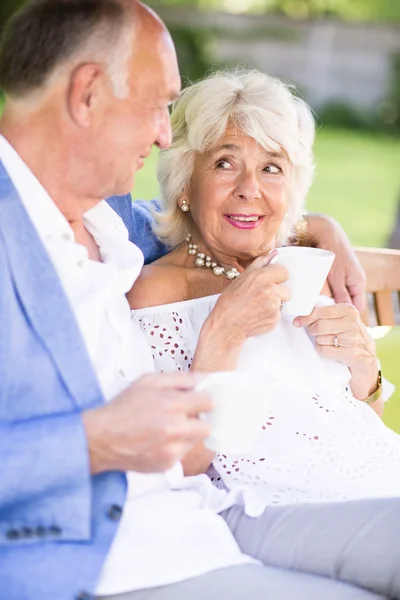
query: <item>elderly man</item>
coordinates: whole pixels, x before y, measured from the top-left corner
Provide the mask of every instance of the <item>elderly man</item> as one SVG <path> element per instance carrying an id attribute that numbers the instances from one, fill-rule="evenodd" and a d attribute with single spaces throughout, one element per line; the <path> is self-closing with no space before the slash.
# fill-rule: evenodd
<path id="1" fill-rule="evenodd" d="M 194 391 L 195 377 L 147 374 L 153 369 L 150 351 L 131 321 L 126 295 L 143 265 L 143 253 L 130 241 L 124 223 L 101 198 L 126 193 L 133 187 L 133 176 L 154 144 L 165 149 L 171 141 L 167 105 L 179 95 L 180 83 L 173 43 L 164 26 L 150 10 L 134 0 L 36 0 L 15 17 L 5 34 L 0 59 L 0 83 L 8 98 L 0 126 L 0 594 L 3 600 L 87 600 L 96 596 L 117 600 L 215 600 L 223 595 L 233 599 L 296 598 L 366 599 L 400 594 L 398 565 L 399 503 L 393 500 L 334 506 L 319 506 L 267 511 L 254 519 L 244 515 L 239 501 L 212 487 L 205 476 L 184 479 L 179 461 L 193 444 L 208 437 L 208 428 L 196 415 L 212 408 L 209 399 Z M 134 224 L 130 206 L 121 202 L 133 235 Z"/>

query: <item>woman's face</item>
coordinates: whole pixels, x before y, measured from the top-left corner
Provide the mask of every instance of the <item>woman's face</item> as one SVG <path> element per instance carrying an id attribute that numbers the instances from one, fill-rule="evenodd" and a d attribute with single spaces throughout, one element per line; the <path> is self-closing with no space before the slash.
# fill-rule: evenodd
<path id="1" fill-rule="evenodd" d="M 246 262 L 274 248 L 276 236 L 288 207 L 289 195 L 290 163 L 285 154 L 268 152 L 254 140 L 233 127 L 228 127 L 224 136 L 213 150 L 207 154 L 196 157 L 193 175 L 188 192 L 188 201 L 191 215 L 199 236 L 215 259 L 228 264 L 235 259 L 245 266 Z"/>

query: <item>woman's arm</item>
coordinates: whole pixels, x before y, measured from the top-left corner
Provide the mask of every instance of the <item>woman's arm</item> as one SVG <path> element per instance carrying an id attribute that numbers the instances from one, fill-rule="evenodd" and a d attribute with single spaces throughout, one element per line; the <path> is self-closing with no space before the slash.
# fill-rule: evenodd
<path id="1" fill-rule="evenodd" d="M 152 349 L 156 370 L 166 372 L 189 369 L 206 372 L 235 370 L 241 349 L 246 339 L 251 336 L 271 331 L 279 321 L 281 302 L 289 300 L 290 294 L 287 287 L 281 285 L 288 277 L 287 270 L 278 265 L 269 265 L 271 256 L 257 258 L 252 265 L 220 295 L 214 307 L 202 327 L 193 359 L 191 353 L 191 341 L 198 336 L 186 314 L 158 312 L 156 306 L 151 314 L 134 313 L 134 319 L 140 326 L 145 334 Z M 128 295 L 131 306 L 138 307 L 157 303 L 164 304 L 166 291 L 174 279 L 168 276 L 154 293 L 153 302 L 151 302 L 151 279 L 160 283 L 160 275 L 168 271 L 151 265 L 145 269 L 140 280 Z M 213 458 L 213 454 L 200 443 L 182 461 L 186 476 L 206 472 Z M 163 303 L 157 294 L 163 296 Z M 172 291 L 176 294 L 176 286 Z"/>
<path id="2" fill-rule="evenodd" d="M 268 259 L 258 259 L 255 268 L 243 274 L 223 292 L 202 327 L 192 364 L 191 370 L 208 372 L 236 370 L 240 352 L 246 339 L 253 335 L 267 332 L 273 330 L 280 318 L 280 311 L 281 301 L 288 298 L 288 290 L 279 284 L 287 279 L 287 271 L 275 265 L 267 267 Z M 182 462 L 184 469 L 185 475 L 193 475 L 205 472 L 211 463 L 214 455 L 203 444 L 199 444 L 191 450 Z M 262 267 L 262 260 L 267 263 Z"/>

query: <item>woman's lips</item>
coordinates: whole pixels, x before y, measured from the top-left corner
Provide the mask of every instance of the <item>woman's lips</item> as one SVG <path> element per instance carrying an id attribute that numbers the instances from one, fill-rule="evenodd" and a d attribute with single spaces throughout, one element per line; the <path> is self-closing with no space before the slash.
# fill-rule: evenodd
<path id="1" fill-rule="evenodd" d="M 264 220 L 264 216 L 258 215 L 251 215 L 235 214 L 230 215 L 224 215 L 225 220 L 235 227 L 241 229 L 254 229 Z"/>

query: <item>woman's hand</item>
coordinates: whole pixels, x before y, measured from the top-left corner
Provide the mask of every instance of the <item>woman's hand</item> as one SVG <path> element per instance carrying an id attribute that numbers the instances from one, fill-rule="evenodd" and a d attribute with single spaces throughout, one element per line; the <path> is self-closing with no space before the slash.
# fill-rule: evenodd
<path id="1" fill-rule="evenodd" d="M 294 321 L 295 326 L 306 327 L 309 334 L 316 338 L 316 349 L 320 355 L 337 360 L 348 366 L 352 374 L 351 387 L 354 395 L 357 399 L 364 400 L 377 389 L 378 367 L 374 343 L 361 320 L 358 310 L 352 304 L 337 304 L 317 308 L 308 316 L 297 317 Z M 335 339 L 338 344 L 335 348 Z"/>
<path id="2" fill-rule="evenodd" d="M 258 258 L 221 294 L 212 312 L 212 318 L 218 318 L 224 326 L 224 336 L 235 342 L 241 343 L 250 336 L 269 332 L 274 329 L 279 322 L 282 302 L 287 302 L 290 298 L 290 290 L 283 283 L 287 281 L 289 276 L 287 269 L 279 265 L 269 263 L 276 254 L 272 252 L 270 255 Z"/>
<path id="3" fill-rule="evenodd" d="M 290 293 L 287 287 L 282 285 L 288 278 L 288 271 L 282 266 L 269 264 L 275 253 L 266 256 L 257 258 L 248 269 L 226 288 L 217 301 L 214 308 L 205 322 L 202 329 L 193 362 L 192 369 L 207 371 L 226 370 L 235 370 L 239 352 L 245 340 L 251 336 L 269 332 L 275 328 L 280 319 L 280 312 L 282 304 L 290 299 Z"/>

